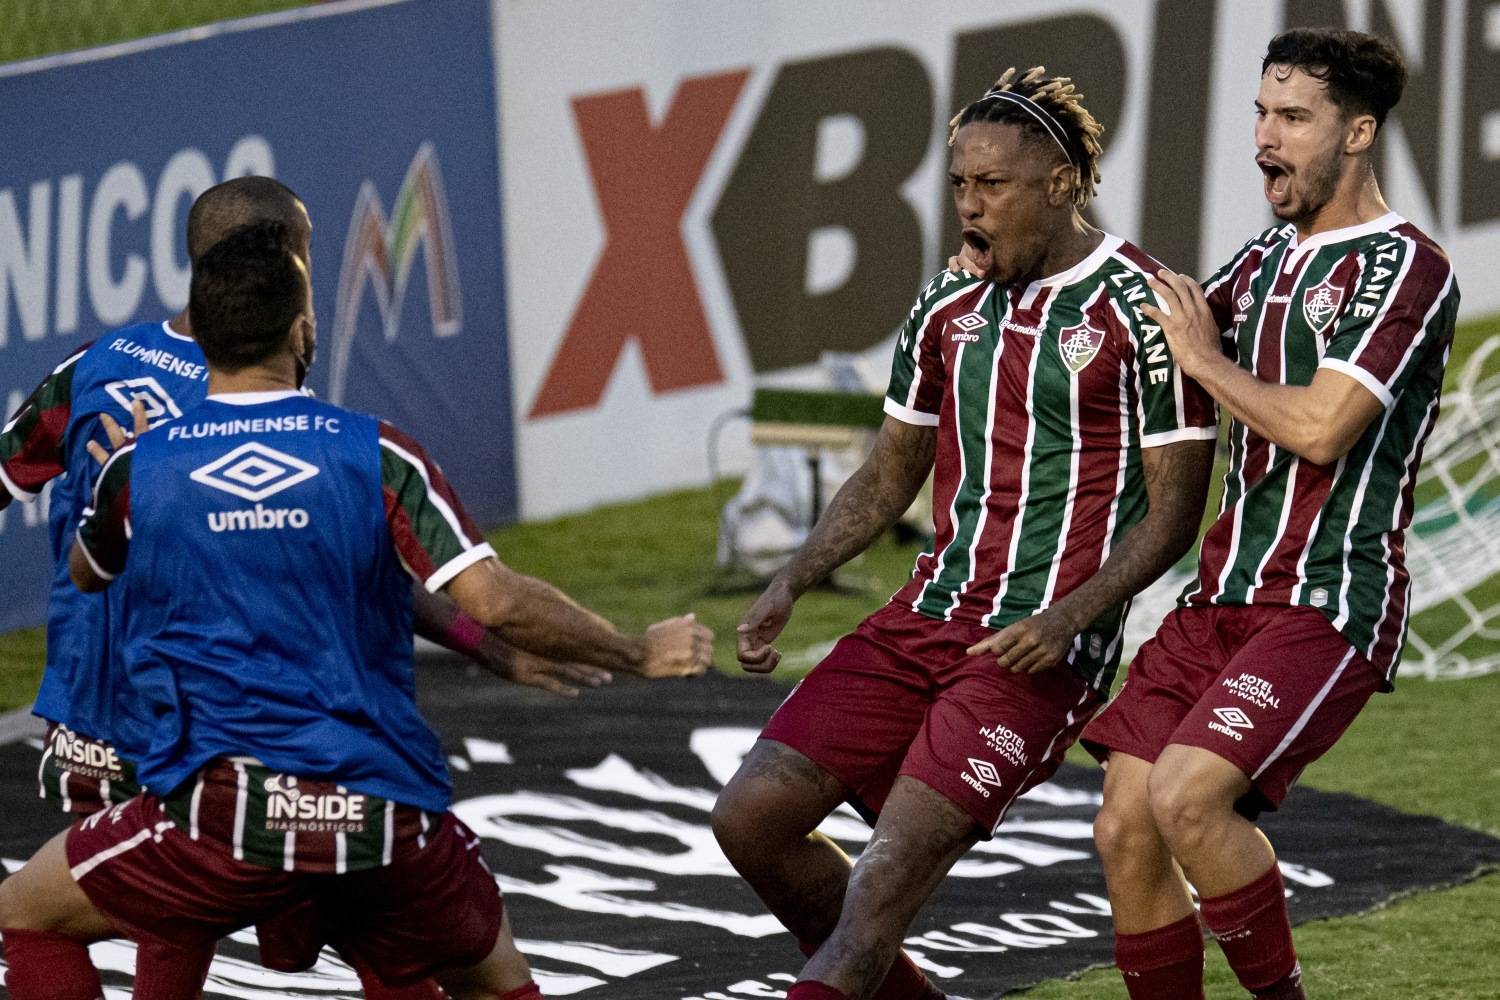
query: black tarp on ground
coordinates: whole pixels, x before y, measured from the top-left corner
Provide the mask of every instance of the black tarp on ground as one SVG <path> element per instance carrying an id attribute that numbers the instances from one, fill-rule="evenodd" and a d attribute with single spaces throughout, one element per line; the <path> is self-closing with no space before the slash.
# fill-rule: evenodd
<path id="1" fill-rule="evenodd" d="M 547 996 L 722 1000 L 781 996 L 800 964 L 800 954 L 720 855 L 707 824 L 713 798 L 786 690 L 774 684 L 717 677 L 650 684 L 625 680 L 567 703 L 436 661 L 421 671 L 421 698 L 426 715 L 444 737 L 454 778 L 456 810 L 485 840 L 485 855 L 504 888 L 518 937 Z M 1052 783 L 1015 805 L 999 837 L 964 859 L 914 925 L 907 947 L 951 994 L 978 999 L 1110 960 L 1111 940 L 1102 877 L 1089 835 L 1101 780 L 1098 770 L 1066 767 Z M 1500 864 L 1500 840 L 1347 796 L 1298 789 L 1265 827 L 1284 861 L 1294 921 L 1358 912 L 1401 892 L 1460 881 L 1482 866 Z M 207 995 L 216 997 L 355 996 L 352 975 L 331 956 L 303 977 L 283 977 L 256 968 L 248 937 L 222 946 Z M 60 816 L 34 797 L 35 748 L 15 742 L 0 748 L 0 855 L 13 865 L 59 828 Z M 134 952 L 124 943 L 95 946 L 95 958 L 111 987 L 125 988 Z M 867 831 L 852 813 L 839 813 L 824 828 L 856 853 Z"/>

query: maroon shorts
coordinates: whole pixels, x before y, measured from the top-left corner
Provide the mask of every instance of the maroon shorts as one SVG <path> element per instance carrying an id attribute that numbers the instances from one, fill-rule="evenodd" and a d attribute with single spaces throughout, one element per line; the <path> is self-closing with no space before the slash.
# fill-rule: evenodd
<path id="1" fill-rule="evenodd" d="M 1182 607 L 1169 614 L 1153 638 L 1140 648 L 1117 695 L 1085 731 L 1083 743 L 1101 761 L 1113 750 L 1153 763 L 1169 743 L 1204 748 L 1235 764 L 1251 781 L 1252 790 L 1236 807 L 1248 817 L 1277 808 L 1303 769 L 1331 748 L 1383 682 L 1381 674 L 1343 638 L 1323 613 L 1307 606 L 1249 606 Z"/>
<path id="2" fill-rule="evenodd" d="M 869 820 L 879 813 L 898 774 L 912 777 L 931 787 L 973 817 L 983 838 L 992 837 L 1014 798 L 1050 777 L 1101 701 L 1099 694 L 1064 664 L 1031 676 L 997 668 L 993 655 L 968 656 L 965 649 L 994 632 L 981 625 L 931 619 L 891 603 L 860 623 L 799 685 L 770 719 L 761 735 L 799 751 L 841 781 L 850 790 L 850 801 Z"/>
<path id="3" fill-rule="evenodd" d="M 428 978 L 442 969 L 475 965 L 489 954 L 501 928 L 502 902 L 494 880 L 479 854 L 479 839 L 449 812 L 419 851 L 397 855 L 388 866 L 341 874 L 287 872 L 246 863 L 187 836 L 166 815 L 156 797 L 144 795 L 73 825 L 65 844 L 72 875 L 98 909 L 128 936 L 186 950 L 204 947 L 239 928 L 314 903 L 320 916 L 358 945 L 360 956 L 388 985 L 402 985 Z"/>
<path id="4" fill-rule="evenodd" d="M 120 758 L 111 743 L 89 737 L 60 724 L 49 722 L 38 772 L 39 796 L 44 799 L 55 799 L 63 811 L 80 816 L 87 816 L 128 800 L 140 792 L 133 764 Z"/>

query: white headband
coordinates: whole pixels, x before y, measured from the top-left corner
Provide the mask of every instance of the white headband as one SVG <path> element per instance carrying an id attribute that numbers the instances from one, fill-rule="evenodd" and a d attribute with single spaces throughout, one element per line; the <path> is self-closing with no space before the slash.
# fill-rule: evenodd
<path id="1" fill-rule="evenodd" d="M 1054 117 L 1034 101 L 1022 95 L 1013 92 L 996 90 L 986 93 L 979 103 L 992 99 L 1007 100 L 1021 107 L 1037 119 L 1063 152 L 1069 163 L 1076 166 L 1074 159 L 1066 144 L 1066 132 Z"/>

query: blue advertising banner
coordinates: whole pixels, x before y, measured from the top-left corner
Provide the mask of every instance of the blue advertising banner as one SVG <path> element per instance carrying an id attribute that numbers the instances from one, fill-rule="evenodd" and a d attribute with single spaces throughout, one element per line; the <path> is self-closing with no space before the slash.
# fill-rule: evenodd
<path id="1" fill-rule="evenodd" d="M 0 67 L 0 400 L 7 418 L 41 379 L 78 346 L 124 324 L 173 316 L 186 305 L 190 277 L 184 231 L 188 207 L 199 192 L 233 175 L 272 174 L 302 195 L 313 221 L 313 272 L 320 352 L 309 383 L 323 398 L 385 417 L 422 443 L 444 468 L 477 521 L 491 525 L 515 517 L 516 501 L 490 5 L 482 0 L 340 3 L 229 23 L 106 49 Z M 42 504 L 13 504 L 0 514 L 0 631 L 43 621 L 50 559 Z"/>

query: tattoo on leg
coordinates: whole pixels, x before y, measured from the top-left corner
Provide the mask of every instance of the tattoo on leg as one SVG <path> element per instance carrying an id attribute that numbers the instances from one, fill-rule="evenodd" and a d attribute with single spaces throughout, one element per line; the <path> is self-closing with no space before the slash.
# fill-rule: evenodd
<path id="1" fill-rule="evenodd" d="M 839 781 L 805 756 L 790 748 L 771 742 L 766 742 L 756 746 L 744 760 L 742 771 L 744 778 L 769 780 L 787 788 L 803 788 L 810 785 L 821 794 L 828 794 L 840 788 Z"/>

